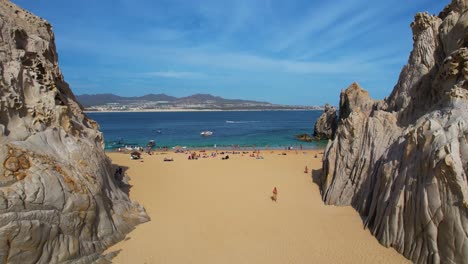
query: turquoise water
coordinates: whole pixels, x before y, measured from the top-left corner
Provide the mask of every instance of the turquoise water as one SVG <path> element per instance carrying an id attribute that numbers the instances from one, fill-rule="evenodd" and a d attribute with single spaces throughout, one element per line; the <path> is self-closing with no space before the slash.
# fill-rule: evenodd
<path id="1" fill-rule="evenodd" d="M 304 133 L 312 134 L 315 121 L 320 115 L 322 111 L 225 111 L 220 112 L 122 112 L 100 113 L 88 113 L 89 117 L 95 120 L 99 123 L 106 142 L 106 149 L 110 150 L 127 145 L 133 145 L 146 146 L 150 139 L 156 141 L 156 147 L 166 147 L 182 146 L 202 148 L 218 146 L 218 148 L 229 147 L 233 145 L 257 147 L 283 148 L 288 146 L 308 148 L 315 148 L 324 147 L 327 142 L 302 142 L 295 139 L 293 135 Z M 206 130 L 212 131 L 213 135 L 209 137 L 202 137 L 199 133 Z"/>

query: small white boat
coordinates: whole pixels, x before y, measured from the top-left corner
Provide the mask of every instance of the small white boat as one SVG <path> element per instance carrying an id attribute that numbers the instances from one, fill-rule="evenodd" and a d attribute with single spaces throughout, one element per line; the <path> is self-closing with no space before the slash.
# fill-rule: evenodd
<path id="1" fill-rule="evenodd" d="M 199 134 L 202 136 L 209 136 L 213 135 L 213 132 L 211 131 L 203 131 Z"/>

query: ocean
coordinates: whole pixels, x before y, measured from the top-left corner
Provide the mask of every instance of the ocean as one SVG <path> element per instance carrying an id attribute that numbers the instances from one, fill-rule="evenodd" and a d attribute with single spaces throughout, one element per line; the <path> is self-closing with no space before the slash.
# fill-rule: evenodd
<path id="1" fill-rule="evenodd" d="M 88 116 L 98 122 L 105 139 L 106 150 L 111 150 L 128 145 L 146 146 L 150 140 L 154 140 L 157 147 L 170 147 L 179 146 L 191 148 L 213 148 L 216 144 L 216 148 L 228 148 L 234 145 L 264 148 L 284 148 L 290 146 L 299 148 L 301 144 L 303 148 L 312 149 L 325 147 L 326 142 L 304 142 L 296 140 L 294 135 L 303 133 L 312 134 L 314 124 L 323 111 L 217 111 L 215 112 L 97 112 L 87 113 Z M 199 134 L 203 131 L 212 131 L 213 135 L 205 138 Z"/>

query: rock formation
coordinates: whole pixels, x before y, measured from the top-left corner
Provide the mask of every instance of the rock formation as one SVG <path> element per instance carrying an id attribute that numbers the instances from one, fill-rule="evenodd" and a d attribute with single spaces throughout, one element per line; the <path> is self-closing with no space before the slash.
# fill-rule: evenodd
<path id="1" fill-rule="evenodd" d="M 313 140 L 313 138 L 308 134 L 298 134 L 294 136 L 296 137 L 295 138 L 298 140 L 306 142 L 312 142 Z"/>
<path id="2" fill-rule="evenodd" d="M 394 248 L 415 263 L 468 263 L 468 64 L 468 0 L 454 0 L 437 16 L 424 13 L 417 14 L 412 25 L 414 45 L 407 65 L 403 68 L 398 82 L 390 96 L 383 101 L 374 101 L 355 83 L 341 94 L 339 126 L 334 140 L 328 144 L 323 161 L 323 172 L 320 182 L 323 200 L 328 204 L 351 205 L 363 216 L 365 224 L 383 245 Z"/>
<path id="3" fill-rule="evenodd" d="M 337 126 L 338 118 L 337 120 L 336 108 L 327 104 L 326 103 L 324 111 L 320 117 L 317 120 L 314 127 L 314 131 L 313 135 L 315 139 L 320 140 L 329 139 L 333 139 Z"/>
<path id="4" fill-rule="evenodd" d="M 51 25 L 44 20 L 20 8 L 6 0 L 0 0 L 0 263 L 56 263 L 69 262 L 88 263 L 96 259 L 104 249 L 122 239 L 136 224 L 149 220 L 142 206 L 130 201 L 127 195 L 119 189 L 115 182 L 112 165 L 103 150 L 103 139 L 96 122 L 86 117 L 60 72 Z"/>

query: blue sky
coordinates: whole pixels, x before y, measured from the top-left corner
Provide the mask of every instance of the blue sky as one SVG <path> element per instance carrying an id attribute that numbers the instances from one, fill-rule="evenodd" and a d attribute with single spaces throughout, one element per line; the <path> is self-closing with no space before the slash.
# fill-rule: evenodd
<path id="1" fill-rule="evenodd" d="M 184 96 L 196 93 L 209 93 L 225 97 L 259 100 L 285 104 L 320 105 L 329 102 L 336 105 L 339 100 L 339 92 L 354 81 L 359 82 L 375 98 L 382 99 L 390 93 L 397 81 L 399 72 L 407 60 L 412 47 L 412 37 L 410 25 L 416 12 L 427 11 L 432 14 L 438 14 L 449 1 L 420 0 L 416 1 L 399 0 L 387 1 L 345 0 L 326 1 L 308 0 L 304 1 L 246 0 L 227 1 L 221 0 L 194 1 L 186 0 L 88 0 L 74 1 L 52 0 L 43 1 L 27 0 L 16 0 L 15 3 L 51 22 L 55 31 L 60 67 L 75 94 L 92 93 L 112 93 L 128 96 L 152 93 L 164 93 L 176 96 Z"/>

